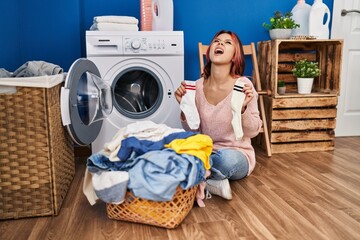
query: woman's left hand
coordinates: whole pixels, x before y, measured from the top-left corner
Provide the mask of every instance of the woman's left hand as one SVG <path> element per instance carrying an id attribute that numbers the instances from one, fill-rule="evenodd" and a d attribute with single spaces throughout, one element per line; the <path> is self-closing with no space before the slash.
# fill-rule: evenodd
<path id="1" fill-rule="evenodd" d="M 254 91 L 252 85 L 246 84 L 244 84 L 243 92 L 245 95 L 245 97 L 242 108 L 242 113 L 244 113 L 248 104 L 252 99 L 254 96 Z"/>

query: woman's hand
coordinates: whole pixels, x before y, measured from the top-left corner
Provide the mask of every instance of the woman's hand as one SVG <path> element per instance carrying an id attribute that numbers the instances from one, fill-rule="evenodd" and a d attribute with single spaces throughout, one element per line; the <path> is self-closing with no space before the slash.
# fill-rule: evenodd
<path id="1" fill-rule="evenodd" d="M 186 93 L 185 85 L 186 85 L 185 81 L 182 81 L 180 86 L 179 86 L 175 92 L 175 96 L 178 103 L 180 104 L 182 98 Z"/>
<path id="2" fill-rule="evenodd" d="M 246 84 L 244 84 L 243 92 L 245 95 L 245 97 L 242 108 L 242 113 L 244 113 L 249 102 L 253 99 L 254 95 L 254 93 L 252 85 Z"/>

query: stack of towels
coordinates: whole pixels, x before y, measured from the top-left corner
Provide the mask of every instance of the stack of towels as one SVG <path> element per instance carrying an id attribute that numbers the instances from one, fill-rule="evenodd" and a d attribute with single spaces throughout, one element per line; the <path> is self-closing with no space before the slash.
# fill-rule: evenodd
<path id="1" fill-rule="evenodd" d="M 138 24 L 139 22 L 137 18 L 129 16 L 113 16 L 109 15 L 111 16 L 98 16 L 94 17 L 93 21 L 93 25 L 90 28 L 90 30 L 109 31 L 138 31 L 139 29 Z"/>

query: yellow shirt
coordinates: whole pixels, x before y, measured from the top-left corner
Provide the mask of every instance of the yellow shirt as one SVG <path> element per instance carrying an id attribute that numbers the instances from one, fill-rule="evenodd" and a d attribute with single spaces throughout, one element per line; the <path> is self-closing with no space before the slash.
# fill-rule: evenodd
<path id="1" fill-rule="evenodd" d="M 207 135 L 201 134 L 197 134 L 184 139 L 176 139 L 165 145 L 164 146 L 168 148 L 172 148 L 176 153 L 181 154 L 188 154 L 194 156 L 198 158 L 203 162 L 205 169 L 209 170 L 211 166 L 210 165 L 210 156 L 212 152 L 213 146 L 213 142 L 211 138 Z"/>

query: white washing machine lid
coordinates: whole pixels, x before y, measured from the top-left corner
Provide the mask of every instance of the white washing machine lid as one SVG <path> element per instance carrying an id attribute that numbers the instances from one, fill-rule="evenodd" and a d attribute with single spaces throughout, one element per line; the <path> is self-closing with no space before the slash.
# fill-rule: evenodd
<path id="1" fill-rule="evenodd" d="M 79 95 L 81 84 L 81 80 L 86 73 L 90 73 L 100 78 L 100 73 L 98 69 L 95 64 L 91 61 L 84 58 L 80 58 L 74 62 L 70 68 L 65 81 L 64 87 L 61 88 L 61 112 L 63 125 L 66 126 L 73 140 L 78 144 L 82 146 L 91 144 L 95 140 L 99 133 L 103 122 L 101 119 L 93 122 L 84 123 L 83 118 L 81 113 L 85 106 L 79 106 L 79 101 L 81 101 L 81 97 Z"/>

